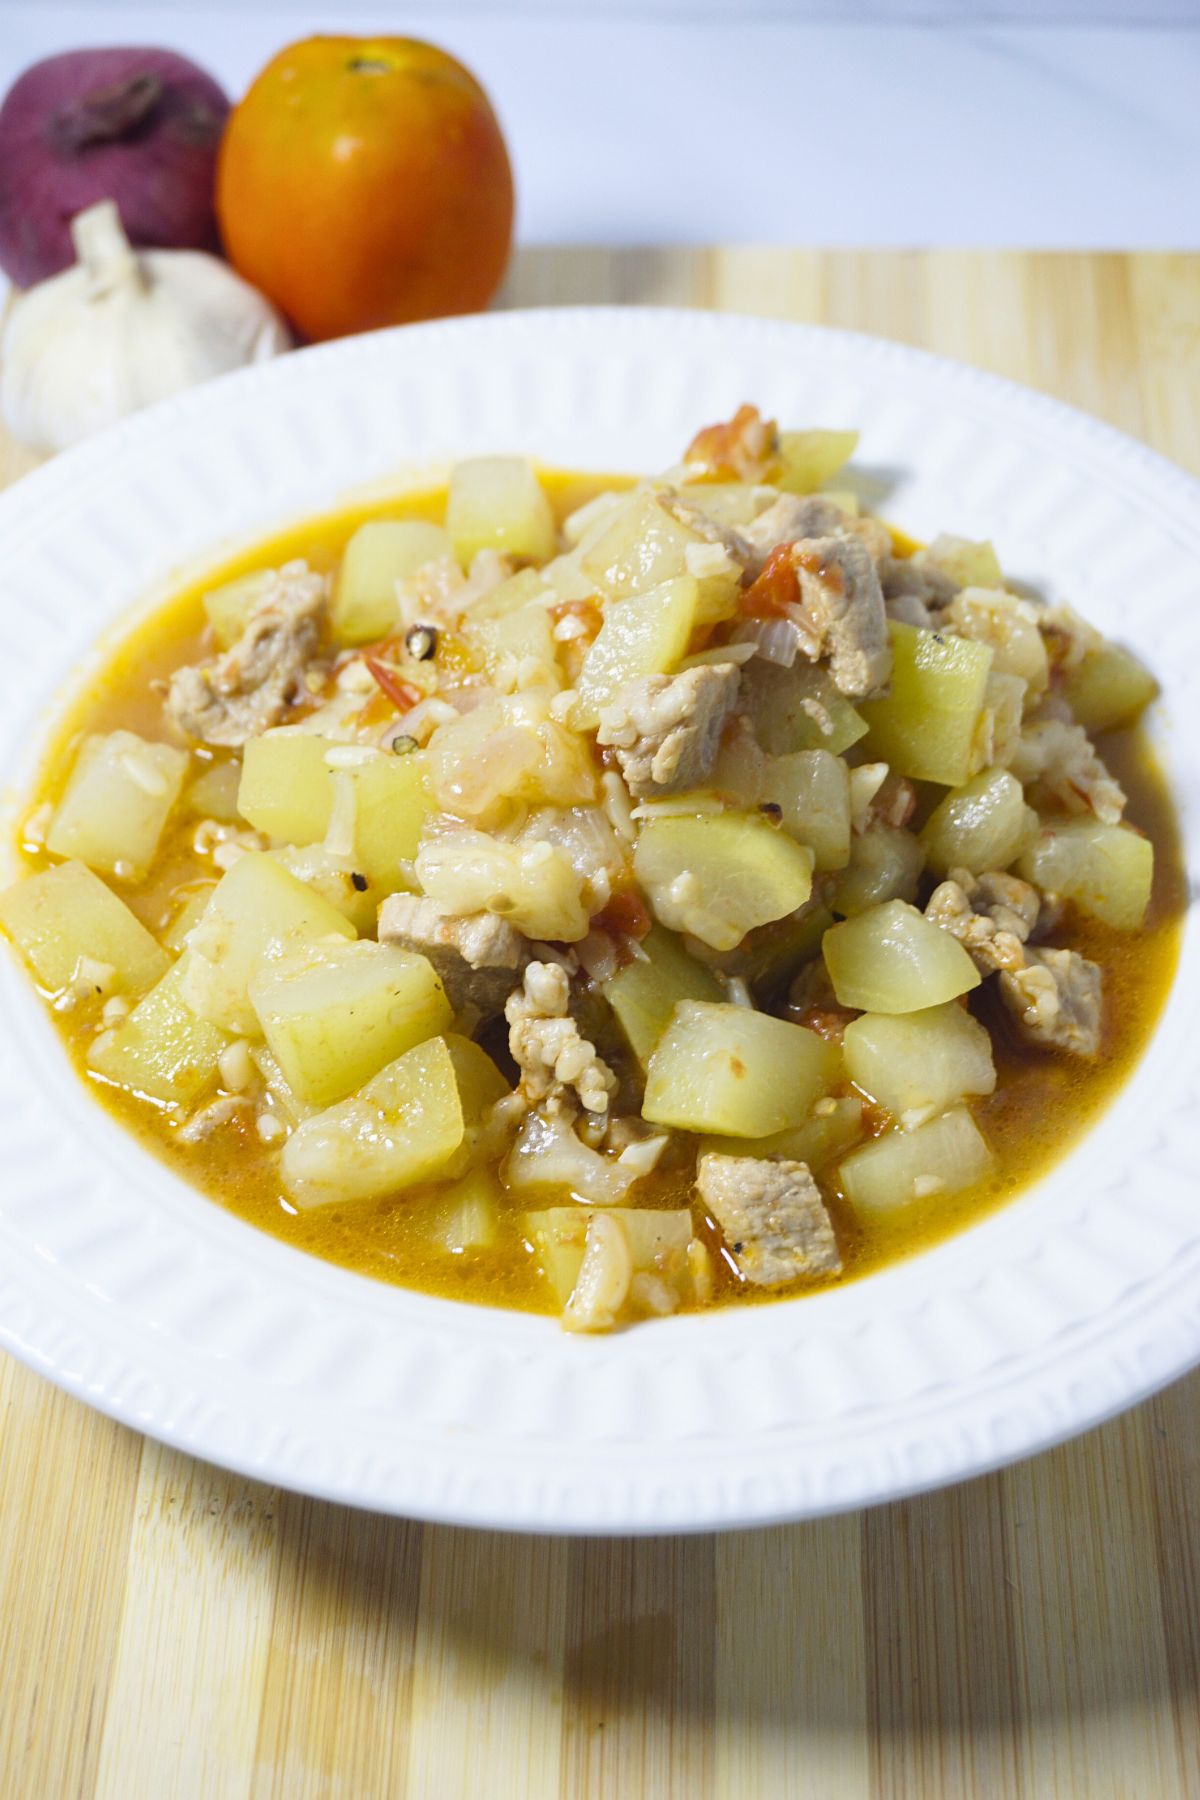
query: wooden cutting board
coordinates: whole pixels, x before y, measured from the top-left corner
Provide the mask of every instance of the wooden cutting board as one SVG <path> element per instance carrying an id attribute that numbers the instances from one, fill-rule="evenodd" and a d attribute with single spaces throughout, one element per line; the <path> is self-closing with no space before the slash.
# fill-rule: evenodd
<path id="1" fill-rule="evenodd" d="M 99 1418 L 13 1361 L 0 1360 L 0 1795 L 16 1800 L 250 1800 L 546 1800 L 859 1800 L 911 1796 L 924 1800 L 1193 1800 L 1200 1792 L 1200 1373 L 1076 1444 L 945 1493 L 844 1518 L 766 1532 L 645 1542 L 522 1539 L 415 1525 L 347 1511 L 228 1477 Z M 521 255 L 506 290 L 510 304 L 598 301 L 681 303 L 835 323 L 926 345 L 1051 391 L 1104 417 L 1200 473 L 1200 257 L 569 249 Z M 0 479 L 16 477 L 28 459 L 0 444 Z"/>

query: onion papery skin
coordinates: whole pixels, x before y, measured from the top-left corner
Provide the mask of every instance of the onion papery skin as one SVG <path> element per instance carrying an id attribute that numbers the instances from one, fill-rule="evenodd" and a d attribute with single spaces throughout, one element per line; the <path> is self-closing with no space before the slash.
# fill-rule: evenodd
<path id="1" fill-rule="evenodd" d="M 178 54 L 149 46 L 67 51 L 34 64 L 19 77 L 0 106 L 0 266 L 17 287 L 28 287 L 70 266 L 75 258 L 68 228 L 72 217 L 101 199 L 115 199 L 130 243 L 140 247 L 219 249 L 213 202 L 217 146 L 230 108 L 226 95 L 208 74 Z"/>

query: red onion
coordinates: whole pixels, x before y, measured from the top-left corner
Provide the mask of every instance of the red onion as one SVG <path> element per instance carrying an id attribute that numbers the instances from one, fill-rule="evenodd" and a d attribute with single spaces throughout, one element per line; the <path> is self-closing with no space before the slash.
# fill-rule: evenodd
<path id="1" fill-rule="evenodd" d="M 70 266 L 75 258 L 68 231 L 70 219 L 99 199 L 115 199 L 130 242 L 143 247 L 217 249 L 218 241 L 212 202 L 216 151 L 230 104 L 208 74 L 177 54 L 153 47 L 69 51 L 34 64 L 20 76 L 0 106 L 0 266 L 18 286 L 29 286 Z"/>

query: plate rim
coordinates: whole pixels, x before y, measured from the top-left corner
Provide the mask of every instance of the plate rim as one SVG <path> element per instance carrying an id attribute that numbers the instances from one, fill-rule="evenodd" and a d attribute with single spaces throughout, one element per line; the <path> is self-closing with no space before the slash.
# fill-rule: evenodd
<path id="1" fill-rule="evenodd" d="M 664 331 L 702 337 L 742 334 L 829 346 L 874 362 L 919 370 L 1028 415 L 1053 436 L 1056 426 L 1090 442 L 1101 462 L 1118 461 L 1150 486 L 1188 543 L 1186 508 L 1200 499 L 1200 482 L 1137 440 L 1049 395 L 934 353 L 866 334 L 797 322 L 691 309 L 606 307 L 530 308 L 401 328 L 316 347 L 279 362 L 244 371 L 162 403 L 24 477 L 0 494 L 0 530 L 14 513 L 35 516 L 43 495 L 53 498 L 78 470 L 81 487 L 93 468 L 101 473 L 192 416 L 233 409 L 260 390 L 286 389 L 319 376 L 279 375 L 280 369 L 324 370 L 391 353 L 393 346 L 441 338 L 454 342 L 518 335 L 534 319 L 539 329 L 584 336 L 598 328 L 630 333 Z M 243 1454 L 225 1447 L 214 1458 L 212 1434 L 142 1408 L 40 1344 L 12 1322 L 12 1277 L 0 1278 L 0 1341 L 34 1368 L 109 1416 L 181 1449 L 248 1475 L 329 1499 L 443 1522 L 515 1530 L 641 1534 L 735 1528 L 827 1514 L 915 1494 L 998 1468 L 1084 1431 L 1143 1399 L 1200 1361 L 1200 1304 L 1193 1306 L 1187 1345 L 1173 1350 L 1165 1365 L 1126 1373 L 1120 1391 L 1078 1402 L 1069 1415 L 981 1456 L 977 1444 L 925 1473 L 900 1474 L 880 1491 L 840 1500 L 833 1488 L 802 1503 L 773 1501 L 769 1489 L 738 1499 L 716 1488 L 679 1506 L 628 1519 L 588 1511 L 586 1503 L 546 1511 L 544 1502 L 494 1517 L 486 1501 L 428 1503 L 408 1492 L 363 1495 L 361 1480 L 294 1476 L 285 1453 Z M 1072 1165 L 1130 1090 L 1137 1073 L 1064 1161 Z M 328 1266 L 263 1236 L 276 1250 L 320 1269 Z M 1031 1198 L 1028 1190 L 990 1218 L 1011 1214 Z M 14 988 L 15 960 L 9 956 L 0 992 Z M 124 1140 L 127 1136 L 90 1100 L 89 1108 Z M 247 1231 L 254 1232 L 201 1197 L 201 1205 Z M 1166 1009 L 1178 1012 L 1181 984 L 1178 976 Z M 73 692 L 77 676 L 64 671 L 60 696 Z M 887 1271 L 854 1285 L 860 1288 L 885 1280 Z M 968 1230 L 947 1242 L 959 1246 L 973 1234 Z M 810 1309 L 822 1297 L 791 1303 Z M 460 1302 L 431 1302 L 459 1310 Z"/>

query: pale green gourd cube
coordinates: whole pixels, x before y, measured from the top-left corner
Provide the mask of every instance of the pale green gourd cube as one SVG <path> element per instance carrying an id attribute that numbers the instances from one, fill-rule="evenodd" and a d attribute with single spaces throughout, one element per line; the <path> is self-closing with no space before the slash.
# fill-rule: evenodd
<path id="1" fill-rule="evenodd" d="M 0 926 L 10 937 L 43 988 L 55 994 L 69 986 L 83 959 L 114 968 L 122 995 L 139 997 L 166 973 L 170 959 L 144 925 L 112 890 L 82 862 L 70 861 L 26 877 L 0 893 Z"/>
<path id="2" fill-rule="evenodd" d="M 524 672 L 536 666 L 538 680 L 544 685 L 561 688 L 562 682 L 557 660 L 552 620 L 544 604 L 535 601 L 501 616 L 468 619 L 464 627 L 465 640 L 482 658 L 485 671 L 492 680 L 503 680 L 507 687 L 513 686 L 510 672 L 524 664 Z"/>
<path id="3" fill-rule="evenodd" d="M 819 1169 L 851 1148 L 863 1135 L 863 1102 L 855 1096 L 818 1099 L 812 1114 L 800 1124 L 761 1138 L 706 1137 L 701 1140 L 698 1153 L 714 1152 L 726 1155 L 776 1158 L 806 1163 L 811 1170 Z"/>
<path id="4" fill-rule="evenodd" d="M 458 462 L 451 475 L 446 510 L 446 525 L 462 564 L 467 567 L 478 550 L 489 549 L 540 563 L 553 556 L 556 549 L 556 528 L 552 509 L 531 464 L 523 457 L 486 456 Z"/>
<path id="5" fill-rule="evenodd" d="M 784 491 L 799 494 L 814 493 L 840 471 L 853 455 L 859 441 L 859 432 L 819 429 L 803 431 L 782 431 L 779 435 L 779 454 L 781 466 L 775 477 L 775 485 Z"/>
<path id="6" fill-rule="evenodd" d="M 166 950 L 174 957 L 179 957 L 187 947 L 187 939 L 191 931 L 199 922 L 205 911 L 217 884 L 215 880 L 202 882 L 189 892 L 161 935 L 161 941 Z"/>
<path id="7" fill-rule="evenodd" d="M 429 1208 L 425 1231 L 430 1241 L 448 1254 L 457 1255 L 494 1247 L 499 1235 L 499 1187 L 494 1177 L 487 1169 L 477 1168 L 471 1170 L 443 1190 Z"/>
<path id="8" fill-rule="evenodd" d="M 237 807 L 242 819 L 277 842 L 301 846 L 321 841 L 328 827 L 333 801 L 333 776 L 325 760 L 331 741 L 293 727 L 277 727 L 249 740 L 244 747 Z"/>
<path id="9" fill-rule="evenodd" d="M 977 722 L 985 695 L 993 653 L 987 645 L 892 621 L 889 625 L 893 654 L 891 692 L 884 698 L 860 701 L 860 712 L 870 727 L 866 747 L 871 757 L 888 763 L 893 774 L 960 787 L 970 776 Z"/>
<path id="10" fill-rule="evenodd" d="M 781 806 L 783 825 L 790 834 L 813 851 L 815 869 L 822 872 L 844 868 L 850 857 L 851 831 L 851 807 L 848 769 L 841 758 L 824 749 L 815 749 L 778 757 L 768 763 L 761 789 L 761 799 Z"/>
<path id="11" fill-rule="evenodd" d="M 916 837 L 907 829 L 876 822 L 853 838 L 849 862 L 829 896 L 833 911 L 844 917 L 851 917 L 892 899 L 915 900 L 924 861 L 922 848 Z"/>
<path id="12" fill-rule="evenodd" d="M 572 716 L 576 730 L 592 729 L 598 724 L 600 710 L 612 701 L 622 686 L 639 677 L 673 671 L 685 654 L 696 622 L 699 599 L 698 583 L 686 576 L 671 580 L 651 591 L 608 604 L 600 631 L 586 653 L 576 686 L 579 697 Z"/>
<path id="13" fill-rule="evenodd" d="M 600 985 L 641 1065 L 645 1066 L 671 1019 L 676 1002 L 683 999 L 720 1001 L 725 991 L 712 971 L 690 955 L 675 935 L 656 924 L 641 943 L 642 956 L 633 959 Z"/>
<path id="14" fill-rule="evenodd" d="M 721 525 L 738 528 L 752 523 L 776 498 L 776 491 L 773 487 L 736 481 L 728 482 L 681 482 L 679 492 L 684 500 L 694 505 L 708 518 Z"/>
<path id="15" fill-rule="evenodd" d="M 352 857 L 335 855 L 321 843 L 298 846 L 282 845 L 267 853 L 290 873 L 343 915 L 360 936 L 374 935 L 379 906 L 391 888 L 370 880 L 355 864 Z"/>
<path id="16" fill-rule="evenodd" d="M 118 1026 L 95 1037 L 87 1052 L 88 1070 L 117 1086 L 166 1104 L 189 1105 L 216 1083 L 219 1057 L 230 1041 L 229 1033 L 198 1017 L 183 997 L 187 958 L 185 954 Z"/>
<path id="17" fill-rule="evenodd" d="M 967 1108 L 961 1106 L 909 1132 L 893 1130 L 852 1152 L 839 1166 L 840 1183 L 856 1212 L 866 1218 L 885 1218 L 914 1203 L 947 1197 L 983 1180 L 994 1166 L 991 1151 Z"/>
<path id="18" fill-rule="evenodd" d="M 525 1231 L 559 1305 L 564 1307 L 579 1277 L 589 1222 L 596 1213 L 616 1220 L 624 1236 L 634 1271 L 658 1276 L 670 1285 L 681 1300 L 690 1296 L 691 1288 L 687 1251 L 693 1235 L 691 1213 L 686 1209 L 661 1209 L 590 1207 L 576 1205 L 528 1212 L 524 1216 Z"/>
<path id="19" fill-rule="evenodd" d="M 1126 826 L 1104 823 L 1089 816 L 1064 820 L 1043 820 L 1040 833 L 1019 860 L 1018 873 L 1042 889 L 1065 895 L 1087 913 L 1117 930 L 1134 930 L 1142 923 L 1152 894 L 1155 852 L 1150 841 Z"/>
<path id="20" fill-rule="evenodd" d="M 353 1093 L 381 1069 L 415 1045 L 444 1032 L 452 1022 L 452 1010 L 433 967 L 425 957 L 384 944 L 362 941 L 317 945 L 268 965 L 250 979 L 248 993 L 263 1033 L 292 1090 L 306 1103 L 323 1108 Z"/>
<path id="21" fill-rule="evenodd" d="M 557 596 L 545 570 L 530 568 L 521 569 L 472 601 L 465 616 L 473 624 L 483 621 L 502 619 L 535 603 L 546 607 L 555 603 Z"/>
<path id="22" fill-rule="evenodd" d="M 682 1001 L 676 1005 L 671 1022 L 649 1060 L 642 1113 L 650 1122 L 683 1130 L 755 1138 L 800 1124 L 838 1076 L 841 1060 L 837 1046 L 808 1029 L 744 1007 L 729 1004 Z"/>
<path id="23" fill-rule="evenodd" d="M 56 855 L 81 860 L 92 868 L 135 881 L 143 879 L 155 857 L 164 828 L 180 794 L 189 763 L 188 752 L 121 730 L 85 738 L 46 835 L 47 848 Z"/>
<path id="24" fill-rule="evenodd" d="M 244 575 L 207 592 L 203 598 L 204 609 L 218 648 L 226 651 L 242 636 L 254 612 L 263 604 L 278 578 L 274 570 L 259 570 Z"/>
<path id="25" fill-rule="evenodd" d="M 238 758 L 232 757 L 208 764 L 186 790 L 183 798 L 188 810 L 199 817 L 213 819 L 221 823 L 235 823 L 239 817 L 238 800 L 242 764 Z"/>
<path id="26" fill-rule="evenodd" d="M 940 534 L 923 553 L 924 559 L 963 589 L 975 587 L 982 589 L 1000 588 L 1003 584 L 1003 574 L 991 541 L 973 541 L 950 534 Z"/>
<path id="27" fill-rule="evenodd" d="M 808 902 L 812 889 L 813 853 L 758 815 L 729 812 L 709 816 L 655 818 L 643 824 L 634 851 L 634 874 L 660 922 L 673 930 L 689 933 L 716 950 L 732 950 L 754 927 L 783 918 Z"/>
<path id="28" fill-rule="evenodd" d="M 969 955 L 951 934 L 926 919 L 915 907 L 897 898 L 832 927 L 822 940 L 823 957 L 840 1006 L 892 1014 L 915 1012 L 951 1000 L 979 985 L 981 977 Z"/>
<path id="29" fill-rule="evenodd" d="M 687 548 L 700 542 L 699 535 L 668 512 L 654 492 L 642 491 L 628 497 L 605 518 L 603 527 L 583 545 L 579 566 L 604 598 L 620 600 L 647 591 L 688 573 L 686 563 Z"/>
<path id="30" fill-rule="evenodd" d="M 486 1110 L 512 1092 L 510 1085 L 490 1055 L 471 1039 L 453 1032 L 446 1032 L 445 1042 L 454 1068 L 464 1119 L 468 1127 L 477 1126 Z"/>
<path id="31" fill-rule="evenodd" d="M 782 756 L 795 752 L 822 749 L 838 757 L 867 734 L 866 720 L 836 688 L 824 668 L 799 660 L 789 669 L 757 657 L 742 670 L 742 706 L 761 747 L 771 755 Z"/>
<path id="32" fill-rule="evenodd" d="M 334 804 L 325 843 L 335 854 L 348 856 L 356 868 L 383 893 L 407 885 L 401 865 L 415 857 L 426 820 L 437 807 L 431 787 L 429 753 L 419 750 L 403 755 L 349 746 L 348 753 L 334 768 Z"/>
<path id="33" fill-rule="evenodd" d="M 969 1095 L 988 1095 L 996 1088 L 996 1074 L 989 1032 L 960 1004 L 953 1002 L 902 1015 L 866 1013 L 847 1024 L 842 1041 L 846 1071 L 857 1086 L 880 1106 L 905 1121 L 904 1115 L 940 1113 Z"/>
<path id="34" fill-rule="evenodd" d="M 587 547 L 599 536 L 615 513 L 627 504 L 629 496 L 626 491 L 612 490 L 599 493 L 575 508 L 564 520 L 562 526 L 562 538 L 569 548 Z"/>
<path id="35" fill-rule="evenodd" d="M 1147 706 L 1158 694 L 1158 684 L 1153 675 L 1129 653 L 1116 644 L 1107 643 L 1087 653 L 1066 678 L 1064 691 L 1077 721 L 1091 734 L 1135 723 Z"/>
<path id="36" fill-rule="evenodd" d="M 449 531 L 424 520 L 371 520 L 356 529 L 345 546 L 334 593 L 331 623 L 336 641 L 349 645 L 366 644 L 386 637 L 399 623 L 396 583 L 413 575 L 422 565 L 456 554 Z"/>
<path id="37" fill-rule="evenodd" d="M 249 982 L 269 965 L 296 951 L 328 938 L 353 939 L 355 930 L 337 909 L 283 868 L 268 853 L 250 852 L 239 859 L 218 883 L 201 918 L 191 933 L 182 990 L 185 999 L 200 1017 L 227 1030 L 251 1037 L 262 1035 L 248 992 Z"/>
<path id="38" fill-rule="evenodd" d="M 413 1048 L 382 1070 L 357 1094 L 302 1121 L 284 1146 L 281 1157 L 282 1182 L 293 1203 L 302 1210 L 379 1198 L 434 1179 L 451 1163 L 463 1140 L 465 1126 L 453 1061 L 443 1039 L 435 1037 Z"/>
<path id="39" fill-rule="evenodd" d="M 964 868 L 975 874 L 1006 869 L 1022 849 L 1029 835 L 1029 814 L 1021 784 L 1004 769 L 988 769 L 945 795 L 923 827 L 919 838 L 931 871 L 943 877 L 953 868 Z"/>

